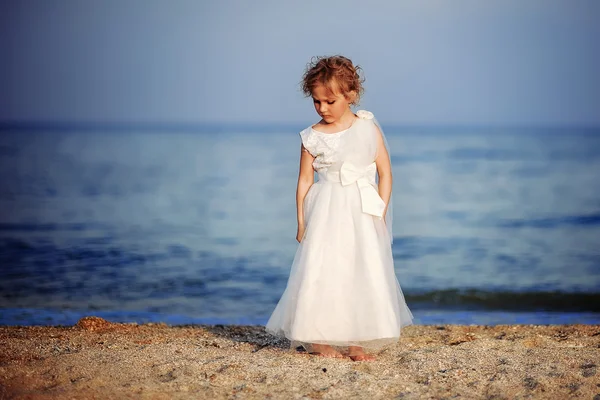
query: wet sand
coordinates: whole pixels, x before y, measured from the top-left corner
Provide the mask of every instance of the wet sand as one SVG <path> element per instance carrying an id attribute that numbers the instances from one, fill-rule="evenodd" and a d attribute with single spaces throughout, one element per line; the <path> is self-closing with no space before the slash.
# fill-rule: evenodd
<path id="1" fill-rule="evenodd" d="M 97 399 L 120 398 L 169 399 L 237 399 L 250 398 L 291 399 L 298 398 L 321 399 L 442 399 L 446 398 L 501 399 L 530 398 L 564 399 L 569 398 L 600 399 L 600 325 L 538 326 L 523 325 L 499 326 L 413 326 L 405 328 L 398 343 L 383 350 L 374 361 L 355 362 L 349 359 L 329 359 L 289 349 L 289 342 L 272 337 L 259 326 L 168 326 L 164 324 L 116 324 L 94 317 L 86 317 L 71 327 L 0 327 L 0 399 Z"/>

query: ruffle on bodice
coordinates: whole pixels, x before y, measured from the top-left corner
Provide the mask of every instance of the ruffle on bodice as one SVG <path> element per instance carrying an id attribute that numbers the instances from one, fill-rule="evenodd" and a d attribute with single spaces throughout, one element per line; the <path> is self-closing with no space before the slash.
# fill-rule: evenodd
<path id="1" fill-rule="evenodd" d="M 313 168 L 317 171 L 329 167 L 338 161 L 338 156 L 339 154 L 336 150 L 338 149 L 340 142 L 340 137 L 347 131 L 331 134 L 325 134 L 309 127 L 301 132 L 300 133 L 304 147 L 314 157 Z"/>
<path id="2" fill-rule="evenodd" d="M 338 150 L 342 136 L 350 129 L 339 132 L 329 134 L 314 130 L 311 126 L 300 132 L 302 142 L 306 150 L 314 157 L 313 168 L 318 172 L 331 166 L 339 161 L 339 154 Z M 371 112 L 364 110 L 360 110 L 355 113 L 361 120 L 373 120 L 374 116 Z"/>

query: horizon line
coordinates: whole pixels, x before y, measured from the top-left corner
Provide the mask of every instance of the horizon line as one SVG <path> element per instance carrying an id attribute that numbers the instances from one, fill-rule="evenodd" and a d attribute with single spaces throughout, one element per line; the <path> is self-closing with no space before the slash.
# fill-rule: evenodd
<path id="1" fill-rule="evenodd" d="M 228 132 L 241 129 L 251 131 L 261 130 L 272 131 L 286 129 L 302 130 L 307 127 L 306 123 L 296 122 L 253 122 L 235 121 L 231 122 L 207 121 L 186 122 L 182 121 L 109 121 L 94 120 L 76 121 L 62 120 L 0 120 L 0 131 L 37 131 L 41 130 L 52 131 L 93 131 L 98 130 L 127 131 L 161 131 L 166 130 L 182 132 L 200 132 L 207 131 Z M 600 124 L 567 124 L 545 123 L 467 123 L 463 122 L 443 123 L 429 123 L 407 122 L 405 123 L 387 123 L 383 125 L 385 130 L 416 128 L 426 129 L 441 128 L 451 129 L 460 128 L 503 129 L 557 129 L 600 130 Z"/>

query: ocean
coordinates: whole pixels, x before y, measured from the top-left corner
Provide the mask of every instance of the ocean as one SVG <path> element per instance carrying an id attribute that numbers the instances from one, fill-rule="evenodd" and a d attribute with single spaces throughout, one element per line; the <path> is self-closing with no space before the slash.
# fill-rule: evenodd
<path id="1" fill-rule="evenodd" d="M 117 322 L 164 322 L 170 324 L 265 324 L 284 290 L 296 247 L 295 193 L 300 145 L 296 127 L 171 127 L 41 126 L 2 127 L 0 131 L 0 325 L 71 325 L 83 316 L 95 315 Z M 418 324 L 600 324 L 600 129 L 566 128 L 402 127 L 386 129 L 393 164 L 394 244 L 395 272 Z"/>

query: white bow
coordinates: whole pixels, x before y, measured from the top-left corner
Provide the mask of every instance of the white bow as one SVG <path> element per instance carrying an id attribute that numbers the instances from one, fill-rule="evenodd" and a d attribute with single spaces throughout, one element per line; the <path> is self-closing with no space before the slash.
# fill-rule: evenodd
<path id="1" fill-rule="evenodd" d="M 369 176 L 374 176 L 376 172 L 376 163 L 372 163 L 365 168 L 361 168 L 347 161 L 341 166 L 340 173 L 340 182 L 345 186 L 356 182 L 360 192 L 362 207 L 363 212 L 382 218 L 386 205 L 382 198 L 379 195 L 374 186 L 370 183 Z"/>

